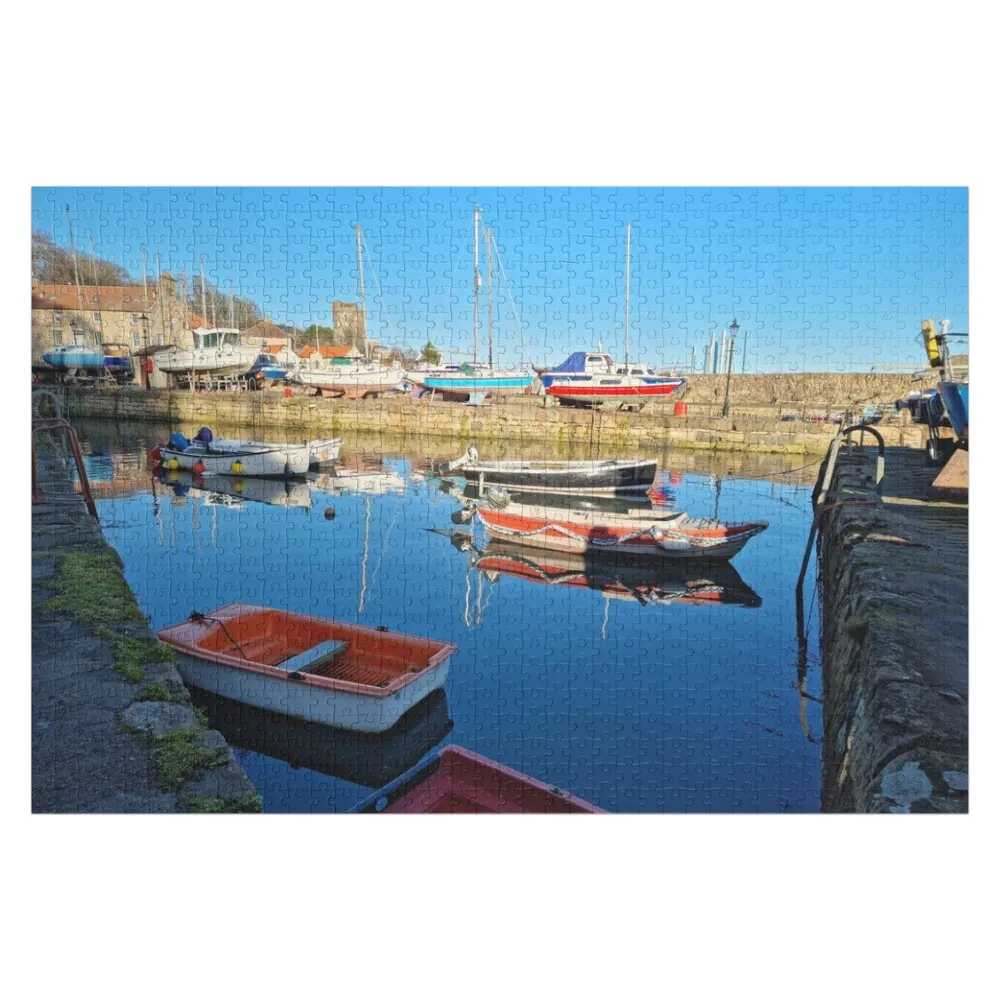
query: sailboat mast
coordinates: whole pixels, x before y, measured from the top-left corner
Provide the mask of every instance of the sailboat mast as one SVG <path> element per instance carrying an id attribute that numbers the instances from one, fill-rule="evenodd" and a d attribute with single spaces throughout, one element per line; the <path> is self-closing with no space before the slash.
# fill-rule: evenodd
<path id="1" fill-rule="evenodd" d="M 474 209 L 474 304 L 473 327 L 473 366 L 478 362 L 478 340 L 479 320 L 478 307 L 481 278 L 479 272 L 479 210 L 477 205 Z"/>
<path id="2" fill-rule="evenodd" d="M 77 253 L 71 215 L 70 205 L 66 205 L 65 208 L 68 226 L 76 289 L 77 311 L 82 311 L 82 296 Z"/>
<path id="3" fill-rule="evenodd" d="M 362 246 L 362 231 L 359 223 L 355 223 L 357 255 L 359 286 L 359 294 L 361 310 L 362 335 L 364 339 L 365 347 L 365 356 L 367 360 L 369 355 L 366 331 L 366 306 Z"/>
<path id="4" fill-rule="evenodd" d="M 631 223 L 628 223 L 626 233 L 626 263 L 625 286 L 625 357 L 624 362 L 627 369 L 629 360 L 629 307 L 630 285 L 630 245 Z"/>
<path id="5" fill-rule="evenodd" d="M 200 259 L 201 269 L 201 290 L 202 312 L 202 318 L 206 327 L 209 323 L 206 302 L 205 264 L 205 256 L 201 255 Z"/>
<path id="6" fill-rule="evenodd" d="M 488 226 L 485 233 L 487 267 L 488 319 L 488 339 L 489 351 L 488 355 L 489 367 L 492 371 L 493 365 L 493 327 L 492 322 L 493 318 L 492 311 L 492 267 L 491 244 L 492 235 L 491 230 Z"/>

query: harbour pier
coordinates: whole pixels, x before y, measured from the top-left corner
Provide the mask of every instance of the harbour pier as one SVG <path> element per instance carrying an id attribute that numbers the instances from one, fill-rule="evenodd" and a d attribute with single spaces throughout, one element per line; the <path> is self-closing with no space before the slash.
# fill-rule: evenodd
<path id="1" fill-rule="evenodd" d="M 921 451 L 887 446 L 880 499 L 875 488 L 875 447 L 842 448 L 836 463 L 825 512 L 821 514 L 820 567 L 823 615 L 823 654 L 824 742 L 821 808 L 828 812 L 968 812 L 968 504 L 936 495 L 931 485 L 939 469 L 928 465 Z"/>

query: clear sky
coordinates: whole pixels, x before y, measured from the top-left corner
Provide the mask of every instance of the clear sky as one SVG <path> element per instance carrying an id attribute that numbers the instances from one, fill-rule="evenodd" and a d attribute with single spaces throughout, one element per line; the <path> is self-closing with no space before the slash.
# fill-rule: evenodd
<path id="1" fill-rule="evenodd" d="M 570 351 L 603 348 L 620 359 L 624 352 L 625 232 L 631 221 L 630 357 L 657 365 L 689 361 L 693 347 L 700 366 L 710 333 L 739 321 L 735 371 L 866 370 L 877 364 L 924 365 L 919 333 L 923 317 L 950 318 L 955 331 L 968 331 L 968 194 L 966 188 L 125 188 L 34 188 L 32 228 L 47 231 L 63 246 L 69 243 L 65 206 L 71 207 L 78 250 L 93 249 L 140 275 L 143 248 L 153 275 L 157 252 L 163 271 L 197 273 L 203 255 L 209 281 L 256 301 L 275 323 L 329 323 L 331 299 L 357 300 L 358 286 L 353 222 L 361 223 L 370 260 L 365 273 L 369 329 L 381 342 L 417 348 L 430 339 L 455 360 L 472 353 L 473 206 L 479 204 L 485 223 L 492 227 L 516 307 L 505 296 L 495 306 L 498 357 L 505 365 L 523 360 L 533 363 L 559 363 Z M 482 249 L 481 359 L 486 338 L 485 256 Z"/>

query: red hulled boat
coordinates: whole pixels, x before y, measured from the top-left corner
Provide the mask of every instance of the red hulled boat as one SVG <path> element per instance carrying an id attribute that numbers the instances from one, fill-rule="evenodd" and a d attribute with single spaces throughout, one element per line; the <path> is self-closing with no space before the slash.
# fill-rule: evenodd
<path id="1" fill-rule="evenodd" d="M 496 539 L 527 546 L 571 552 L 610 552 L 690 558 L 728 559 L 737 554 L 750 539 L 768 528 L 768 522 L 751 522 L 731 524 L 710 518 L 695 518 L 683 512 L 663 512 L 646 509 L 630 510 L 621 514 L 596 510 L 559 508 L 513 503 L 504 493 L 493 492 L 488 499 L 475 503 L 475 511 L 490 536 Z"/>

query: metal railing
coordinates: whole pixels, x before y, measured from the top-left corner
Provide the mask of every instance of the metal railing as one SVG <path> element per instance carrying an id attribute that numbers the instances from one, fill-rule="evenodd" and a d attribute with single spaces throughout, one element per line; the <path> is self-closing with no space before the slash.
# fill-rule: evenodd
<path id="1" fill-rule="evenodd" d="M 62 430 L 65 434 L 77 468 L 83 498 L 89 513 L 97 520 L 98 514 L 91 490 L 79 441 L 75 431 L 68 421 L 60 417 L 37 421 L 33 426 L 31 442 L 32 504 L 39 505 L 47 502 L 38 480 L 36 448 L 36 435 L 40 432 L 48 432 Z"/>

